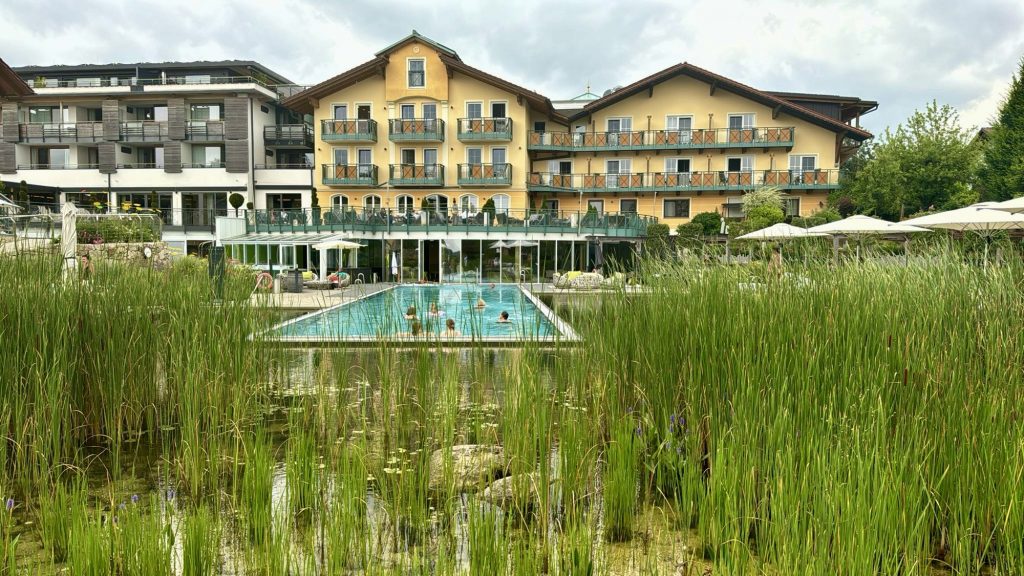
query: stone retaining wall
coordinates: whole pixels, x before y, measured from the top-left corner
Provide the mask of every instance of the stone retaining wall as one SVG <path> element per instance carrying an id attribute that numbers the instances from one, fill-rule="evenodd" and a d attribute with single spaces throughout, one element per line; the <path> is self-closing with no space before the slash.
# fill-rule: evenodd
<path id="1" fill-rule="evenodd" d="M 77 251 L 79 258 L 88 255 L 94 263 L 107 260 L 114 260 L 119 262 L 151 267 L 162 269 L 170 266 L 172 258 L 172 250 L 165 242 L 147 242 L 145 243 L 115 243 L 93 244 L 78 244 Z M 145 250 L 148 246 L 151 252 L 149 259 L 145 255 Z"/>

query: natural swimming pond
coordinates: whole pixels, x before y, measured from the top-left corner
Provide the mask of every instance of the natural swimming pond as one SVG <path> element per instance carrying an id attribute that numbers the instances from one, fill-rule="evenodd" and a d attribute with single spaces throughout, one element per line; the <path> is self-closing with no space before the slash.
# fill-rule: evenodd
<path id="1" fill-rule="evenodd" d="M 517 285 L 468 285 L 418 286 L 402 285 L 367 296 L 358 300 L 306 315 L 282 324 L 274 329 L 278 339 L 285 341 L 375 341 L 381 338 L 391 339 L 440 338 L 464 342 L 546 341 L 558 339 L 575 340 L 575 332 L 538 299 Z M 507 312 L 507 321 L 502 321 L 501 314 Z M 447 327 L 450 319 L 454 329 Z"/>

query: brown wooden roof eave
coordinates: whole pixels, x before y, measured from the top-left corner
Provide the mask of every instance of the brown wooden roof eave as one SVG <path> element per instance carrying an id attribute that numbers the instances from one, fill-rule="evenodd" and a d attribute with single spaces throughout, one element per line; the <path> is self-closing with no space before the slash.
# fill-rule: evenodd
<path id="1" fill-rule="evenodd" d="M 846 136 L 862 141 L 874 137 L 871 133 L 857 128 L 765 92 L 685 62 L 670 67 L 641 79 L 608 95 L 588 103 L 584 109 L 570 117 L 570 121 L 583 117 L 614 103 L 646 90 L 657 84 L 681 74 L 685 74 L 715 86 L 719 86 L 749 98 L 780 107 L 787 112 L 837 132 L 843 132 Z"/>
<path id="2" fill-rule="evenodd" d="M 0 58 L 0 96 L 25 96 L 33 94 L 34 90 L 8 65 Z"/>
<path id="3" fill-rule="evenodd" d="M 439 54 L 440 59 L 449 69 L 457 71 L 468 76 L 510 92 L 527 100 L 531 105 L 554 119 L 568 122 L 568 118 L 555 111 L 551 103 L 550 99 L 532 90 L 522 87 L 481 70 L 468 65 L 460 60 L 449 57 L 443 54 Z"/>
<path id="4" fill-rule="evenodd" d="M 314 105 L 311 101 L 336 92 L 383 71 L 388 61 L 387 57 L 379 56 L 293 95 L 281 101 L 281 105 L 297 112 L 306 113 L 312 113 Z"/>

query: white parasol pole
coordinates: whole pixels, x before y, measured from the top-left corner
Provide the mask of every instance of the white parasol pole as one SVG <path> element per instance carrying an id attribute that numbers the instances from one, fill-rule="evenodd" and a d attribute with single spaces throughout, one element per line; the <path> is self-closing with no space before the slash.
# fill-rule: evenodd
<path id="1" fill-rule="evenodd" d="M 67 279 L 73 275 L 77 268 L 77 210 L 73 202 L 66 202 L 62 208 L 62 222 L 61 243 L 63 258 L 63 268 L 64 278 Z"/>

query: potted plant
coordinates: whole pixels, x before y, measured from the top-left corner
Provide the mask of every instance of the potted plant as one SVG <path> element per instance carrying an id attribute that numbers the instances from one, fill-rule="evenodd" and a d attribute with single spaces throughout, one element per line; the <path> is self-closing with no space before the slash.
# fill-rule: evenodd
<path id="1" fill-rule="evenodd" d="M 238 209 L 242 207 L 245 203 L 245 197 L 241 194 L 236 192 L 229 195 L 228 200 L 230 205 L 234 208 L 236 217 L 238 216 Z"/>

